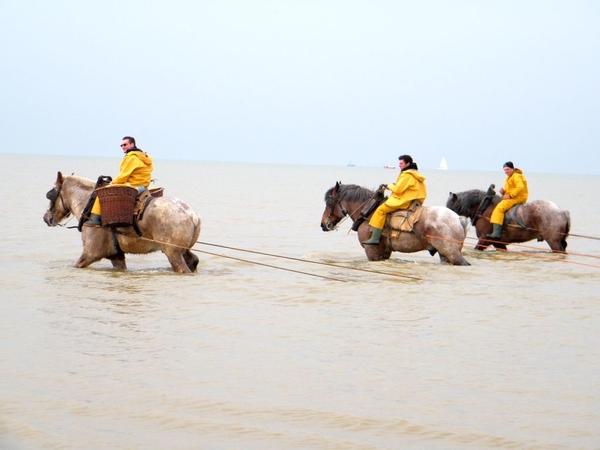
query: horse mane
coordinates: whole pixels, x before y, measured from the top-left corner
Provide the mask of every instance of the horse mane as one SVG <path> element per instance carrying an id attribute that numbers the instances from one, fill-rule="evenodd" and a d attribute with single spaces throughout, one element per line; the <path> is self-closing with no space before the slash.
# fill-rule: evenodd
<path id="1" fill-rule="evenodd" d="M 354 184 L 349 184 L 345 185 L 339 184 L 339 190 L 338 195 L 340 199 L 344 199 L 350 201 L 356 201 L 363 202 L 368 200 L 373 197 L 374 192 L 368 189 Z M 328 199 L 335 187 L 332 187 L 326 192 L 325 197 L 325 202 Z"/>
<path id="2" fill-rule="evenodd" d="M 73 182 L 75 186 L 79 187 L 83 189 L 93 189 L 95 186 L 96 182 L 92 180 L 85 178 L 73 175 L 69 175 L 64 177 L 64 179 L 63 183 L 68 180 Z"/>
<path id="3" fill-rule="evenodd" d="M 467 216 L 471 213 L 475 213 L 484 198 L 488 194 L 484 191 L 476 189 L 462 191 L 464 192 L 455 193 L 456 197 L 456 200 L 453 204 L 452 208 L 458 215 Z M 492 199 L 492 205 L 496 205 L 500 200 L 500 196 L 496 195 Z"/>

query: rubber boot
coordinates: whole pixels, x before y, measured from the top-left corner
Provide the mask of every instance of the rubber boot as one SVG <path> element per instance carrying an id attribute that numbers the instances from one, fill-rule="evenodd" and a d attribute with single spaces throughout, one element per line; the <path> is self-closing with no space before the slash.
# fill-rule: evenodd
<path id="1" fill-rule="evenodd" d="M 485 236 L 489 239 L 496 239 L 496 240 L 501 238 L 502 226 L 503 225 L 493 224 L 493 232 Z"/>
<path id="2" fill-rule="evenodd" d="M 84 223 L 84 226 L 97 227 L 101 227 L 102 225 L 101 220 L 101 216 L 97 214 L 90 214 L 90 218 Z"/>
<path id="3" fill-rule="evenodd" d="M 373 227 L 372 229 L 372 233 L 371 237 L 367 240 L 366 241 L 362 241 L 363 244 L 368 245 L 377 245 L 380 243 L 380 239 L 382 234 L 382 229 L 377 228 Z"/>

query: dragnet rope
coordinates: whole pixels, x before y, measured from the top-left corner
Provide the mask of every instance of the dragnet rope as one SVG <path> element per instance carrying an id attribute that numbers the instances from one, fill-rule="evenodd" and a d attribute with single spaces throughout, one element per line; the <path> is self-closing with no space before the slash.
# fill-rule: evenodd
<path id="1" fill-rule="evenodd" d="M 422 278 L 401 274 L 367 269 L 322 262 L 268 253 L 221 245 L 198 241 L 195 242 L 198 244 L 211 246 L 261 255 L 307 263 L 315 264 L 344 269 L 352 270 L 402 278 L 407 278 L 420 281 Z M 297 273 L 337 281 L 346 282 L 347 280 L 310 273 L 281 267 L 273 265 L 216 253 L 198 249 L 193 247 L 180 246 L 174 244 L 138 236 L 137 234 L 127 233 L 116 230 L 115 233 L 159 244 L 193 251 L 214 256 L 226 258 L 244 262 Z"/>

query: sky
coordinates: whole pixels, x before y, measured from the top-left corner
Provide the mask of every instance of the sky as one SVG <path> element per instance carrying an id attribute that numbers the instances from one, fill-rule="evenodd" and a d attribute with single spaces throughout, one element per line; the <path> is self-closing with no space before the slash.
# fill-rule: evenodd
<path id="1" fill-rule="evenodd" d="M 548 173 L 600 174 L 599 140 L 600 86 L 600 2 L 595 0 L 475 0 L 471 1 L 331 0 L 211 0 L 0 0 L 0 153 L 14 153 L 122 157 L 119 145 L 123 136 L 134 135 L 139 146 L 158 159 L 288 164 L 373 166 L 397 165 L 399 155 L 410 154 L 422 169 L 435 168 L 445 156 L 450 170 L 502 171 L 503 162 L 510 160 L 525 172 Z"/>

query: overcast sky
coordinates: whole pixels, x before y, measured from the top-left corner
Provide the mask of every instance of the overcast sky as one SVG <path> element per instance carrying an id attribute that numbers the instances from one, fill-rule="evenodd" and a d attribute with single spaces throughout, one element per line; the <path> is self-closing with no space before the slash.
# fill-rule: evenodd
<path id="1" fill-rule="evenodd" d="M 223 0 L 116 0 L 0 0 L 1 89 L 0 152 L 123 157 L 119 145 L 123 135 L 132 135 L 154 158 L 298 164 L 375 166 L 396 165 L 399 154 L 411 154 L 421 168 L 435 168 L 444 155 L 451 170 L 498 170 L 509 159 L 526 172 L 600 174 L 599 140 L 600 96 L 600 0 L 433 1 Z"/>

